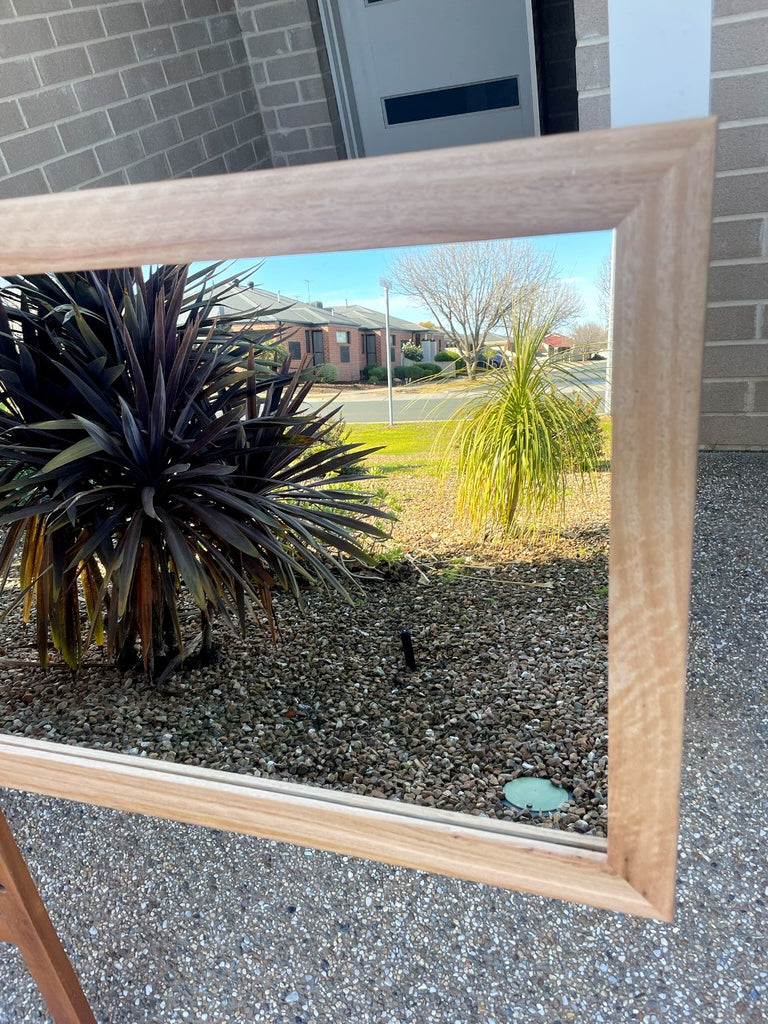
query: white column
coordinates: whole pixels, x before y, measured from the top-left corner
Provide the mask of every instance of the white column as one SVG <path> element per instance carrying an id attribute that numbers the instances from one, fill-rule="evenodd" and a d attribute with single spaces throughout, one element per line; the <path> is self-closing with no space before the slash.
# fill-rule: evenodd
<path id="1" fill-rule="evenodd" d="M 706 116 L 709 112 L 712 17 L 712 0 L 608 0 L 611 121 L 612 127 Z"/>
<path id="2" fill-rule="evenodd" d="M 712 0 L 608 0 L 611 126 L 616 127 L 705 116 L 709 113 L 712 21 Z M 609 333 L 604 409 L 608 415 L 612 410 L 613 343 L 611 314 Z"/>

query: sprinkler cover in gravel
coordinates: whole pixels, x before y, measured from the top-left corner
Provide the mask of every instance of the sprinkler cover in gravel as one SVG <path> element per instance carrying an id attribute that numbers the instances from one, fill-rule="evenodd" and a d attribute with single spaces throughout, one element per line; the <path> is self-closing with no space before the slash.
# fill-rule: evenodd
<path id="1" fill-rule="evenodd" d="M 520 809 L 528 809 L 539 812 L 553 811 L 569 800 L 568 791 L 562 787 L 555 785 L 547 779 L 524 777 L 519 777 L 507 783 L 503 788 L 504 796 L 509 803 Z"/>

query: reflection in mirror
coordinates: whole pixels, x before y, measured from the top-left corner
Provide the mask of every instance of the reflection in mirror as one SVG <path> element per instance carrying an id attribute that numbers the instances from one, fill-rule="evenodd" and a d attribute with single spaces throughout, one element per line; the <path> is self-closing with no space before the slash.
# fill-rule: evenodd
<path id="1" fill-rule="evenodd" d="M 153 471 L 166 480 L 188 471 L 204 443 L 182 462 L 179 435 L 227 418 L 220 395 L 243 384 L 230 374 L 205 378 L 206 414 L 191 403 L 182 360 L 152 373 L 132 410 L 109 398 L 130 376 L 135 386 L 141 353 L 129 353 L 122 371 L 98 360 L 100 331 L 137 317 L 108 286 L 97 295 L 103 316 L 71 314 L 95 299 L 80 290 L 62 304 L 41 293 L 21 304 L 12 284 L 6 288 L 0 330 L 15 356 L 4 364 L 3 431 L 4 504 L 7 575 L 0 638 L 0 729 L 4 732 L 337 789 L 403 802 L 597 836 L 607 835 L 607 632 L 610 418 L 605 415 L 611 235 L 605 232 L 552 238 L 275 258 L 221 268 L 202 321 L 186 333 L 191 353 L 212 328 L 215 342 L 229 334 L 241 370 L 254 371 L 248 414 L 291 420 L 287 432 L 258 435 L 269 500 L 283 501 L 269 540 L 289 553 L 283 560 L 270 548 L 253 585 L 254 607 L 243 638 L 226 627 L 241 614 L 243 566 L 255 537 L 232 532 L 208 500 L 226 489 L 224 442 L 170 516 Z M 131 478 L 145 532 L 99 509 L 102 538 L 78 533 L 90 512 L 94 454 L 116 461 L 147 449 L 146 479 Z M 13 448 L 19 444 L 17 416 L 36 427 L 39 442 L 24 434 L 32 462 L 72 498 L 55 521 L 73 529 L 42 532 L 49 490 L 27 491 L 34 528 L 13 510 Z M 331 578 L 303 530 L 331 539 L 344 518 L 385 528 L 385 536 L 359 535 L 370 564 L 344 558 L 346 596 L 331 585 L 306 587 L 300 572 Z M 64 334 L 82 338 L 82 353 L 70 361 L 53 334 L 41 331 L 30 363 L 31 319 L 42 305 Z M 83 412 L 54 408 L 54 388 L 40 389 L 42 363 L 60 365 L 59 398 L 75 387 Z M 77 577 L 77 564 L 63 536 L 93 557 L 78 581 L 79 608 L 55 601 Z M 219 600 L 197 577 L 202 563 L 226 599 L 202 630 L 198 605 Z M 185 415 L 161 429 L 157 373 Z M 152 558 L 148 537 L 161 537 L 167 570 L 142 583 L 141 566 Z M 331 401 L 344 420 L 314 437 L 306 423 Z M 196 553 L 185 557 L 177 517 L 194 522 Z M 307 394 L 274 385 L 295 371 L 314 382 Z M 348 464 L 332 453 L 349 443 L 377 450 Z M 310 492 L 311 465 L 328 472 L 330 484 Z M 291 447 L 300 452 L 309 476 L 291 475 Z M 94 606 L 105 612 L 80 658 Z M 163 323 L 190 323 L 182 302 Z M 151 644 L 156 664 L 152 682 L 141 656 Z M 68 445 L 56 459 L 49 445 L 62 430 Z M 117 665 L 98 643 L 112 632 Z M 221 499 L 228 511 L 242 510 L 235 492 Z M 293 522 L 285 509 L 301 503 L 307 514 Z M 179 636 L 186 656 L 180 667 L 174 649 Z M 120 557 L 104 543 L 121 537 Z M 81 383 L 89 374 L 101 383 L 95 390 Z M 371 521 L 371 504 L 389 516 Z M 224 568 L 221 549 L 236 569 Z"/>

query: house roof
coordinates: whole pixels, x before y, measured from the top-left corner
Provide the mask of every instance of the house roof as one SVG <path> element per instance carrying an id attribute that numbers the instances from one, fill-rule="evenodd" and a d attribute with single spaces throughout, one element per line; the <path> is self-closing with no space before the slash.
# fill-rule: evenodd
<path id="1" fill-rule="evenodd" d="M 321 326 L 329 324 L 352 327 L 358 327 L 357 321 L 344 314 L 348 311 L 334 309 L 311 303 L 306 303 L 262 288 L 246 287 L 227 299 L 227 308 L 238 311 L 253 311 L 255 318 L 301 325 Z M 261 316 L 262 311 L 266 316 Z"/>
<path id="2" fill-rule="evenodd" d="M 501 347 L 507 347 L 510 343 L 510 339 L 507 334 L 501 335 L 490 331 L 485 338 L 485 343 L 488 345 L 495 345 Z"/>
<path id="3" fill-rule="evenodd" d="M 551 334 L 545 337 L 544 342 L 547 346 L 557 348 L 568 348 L 573 346 L 573 340 L 566 336 L 558 334 Z"/>
<path id="4" fill-rule="evenodd" d="M 359 319 L 361 326 L 366 326 L 372 329 L 385 329 L 385 313 L 358 305 L 344 306 L 344 312 L 348 315 Z M 426 328 L 417 323 L 394 316 L 390 314 L 389 321 L 391 329 L 408 332 L 425 332 Z"/>
<path id="5" fill-rule="evenodd" d="M 254 318 L 308 326 L 335 325 L 366 330 L 380 330 L 385 328 L 385 313 L 358 305 L 349 305 L 341 307 L 329 307 L 316 303 L 308 303 L 257 287 L 243 287 L 240 291 L 228 298 L 226 308 L 235 311 L 253 311 Z M 390 329 L 405 332 L 423 332 L 427 329 L 416 323 L 390 315 Z M 264 318 L 259 314 L 263 311 L 267 314 Z"/>
<path id="6" fill-rule="evenodd" d="M 242 288 L 238 293 L 228 297 L 225 308 L 244 312 L 252 310 L 256 318 L 264 318 L 284 324 L 293 324 L 320 327 L 330 324 L 369 331 L 382 331 L 386 323 L 384 313 L 377 309 L 371 309 L 367 306 L 327 306 L 314 302 L 304 302 L 276 292 L 269 292 L 264 288 Z M 389 330 L 412 332 L 428 330 L 420 325 L 399 316 L 389 316 Z M 263 317 L 259 314 L 262 310 L 267 314 Z"/>

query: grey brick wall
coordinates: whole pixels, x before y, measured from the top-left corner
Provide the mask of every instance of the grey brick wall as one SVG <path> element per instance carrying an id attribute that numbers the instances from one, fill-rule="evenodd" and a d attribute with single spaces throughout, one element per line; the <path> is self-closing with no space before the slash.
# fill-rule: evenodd
<path id="1" fill-rule="evenodd" d="M 712 43 L 711 111 L 720 118 L 714 199 L 700 439 L 702 446 L 721 448 L 768 448 L 768 73 L 765 69 L 768 62 L 768 0 L 714 0 Z M 607 0 L 575 0 L 580 121 L 581 129 L 608 127 L 610 122 Z"/>
<path id="2" fill-rule="evenodd" d="M 346 155 L 316 0 L 236 0 L 238 14 L 251 67 L 274 166 L 282 166 L 339 159 Z"/>
<path id="3" fill-rule="evenodd" d="M 768 72 L 764 69 L 768 59 L 768 2 L 759 0 L 715 0 L 712 41 L 711 110 L 719 119 L 708 315 L 708 340 L 705 359 L 701 442 L 710 447 L 768 447 Z"/>
<path id="4" fill-rule="evenodd" d="M 272 161 L 235 6 L 235 0 L 114 0 L 93 4 L 78 0 L 9 0 L 0 7 L 0 197 L 111 184 L 132 183 L 170 177 L 237 171 L 271 165 Z"/>
<path id="5" fill-rule="evenodd" d="M 610 82 L 608 48 L 608 0 L 574 0 L 576 39 L 576 54 L 579 119 L 579 129 L 584 131 L 610 127 Z"/>

